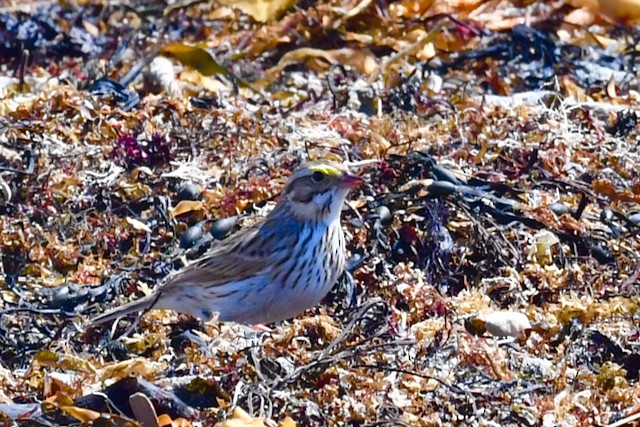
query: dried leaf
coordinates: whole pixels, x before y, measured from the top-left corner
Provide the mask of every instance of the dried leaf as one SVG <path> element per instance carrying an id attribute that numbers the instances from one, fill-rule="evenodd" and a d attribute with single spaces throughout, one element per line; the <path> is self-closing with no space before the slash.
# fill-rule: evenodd
<path id="1" fill-rule="evenodd" d="M 40 363 L 45 366 L 54 366 L 58 362 L 59 358 L 57 354 L 49 350 L 42 350 L 35 353 L 34 359 Z"/>
<path id="2" fill-rule="evenodd" d="M 592 183 L 592 188 L 597 192 L 608 197 L 613 201 L 622 201 L 626 202 L 633 201 L 640 202 L 640 195 L 633 191 L 628 190 L 620 191 L 616 189 L 614 185 L 610 181 L 601 179 L 599 180 L 594 180 Z"/>
<path id="3" fill-rule="evenodd" d="M 167 16 L 173 12 L 174 11 L 187 8 L 193 5 L 203 2 L 203 0 L 180 0 L 166 6 L 163 12 L 163 16 Z"/>
<path id="4" fill-rule="evenodd" d="M 587 7 L 592 9 L 614 19 L 640 19 L 640 0 L 573 0 L 567 2 L 576 7 Z"/>
<path id="5" fill-rule="evenodd" d="M 442 2 L 435 2 L 432 0 L 404 0 L 399 2 L 391 4 L 389 8 L 391 14 L 395 17 L 401 17 L 414 18 L 430 16 L 440 14 L 454 14 L 475 9 L 483 1 L 477 0 L 457 0 Z"/>
<path id="6" fill-rule="evenodd" d="M 601 388 L 605 390 L 610 390 L 617 387 L 627 387 L 628 385 L 626 378 L 626 370 L 620 366 L 613 362 L 607 361 L 601 366 L 600 371 L 597 377 L 596 384 Z"/>
<path id="7" fill-rule="evenodd" d="M 339 64 L 348 65 L 362 73 L 368 75 L 378 71 L 378 64 L 374 57 L 370 54 L 362 50 L 357 50 L 348 48 L 332 50 L 328 50 L 309 48 L 301 48 L 285 53 L 276 66 L 267 71 L 268 79 L 273 79 L 282 72 L 286 66 L 296 63 L 306 63 L 310 60 L 314 60 L 316 65 L 323 69 L 328 69 L 330 65 Z M 324 61 L 324 65 L 316 61 L 318 60 Z"/>
<path id="8" fill-rule="evenodd" d="M 36 353 L 35 358 L 41 365 L 46 366 L 59 367 L 64 369 L 78 372 L 93 373 L 97 372 L 96 368 L 87 360 L 68 354 L 59 355 L 49 350 L 42 350 Z"/>
<path id="9" fill-rule="evenodd" d="M 552 262 L 553 258 L 552 248 L 560 242 L 559 238 L 553 233 L 547 230 L 540 230 L 534 237 L 534 242 L 529 248 L 528 253 L 528 257 L 535 260 L 538 264 L 547 264 Z"/>
<path id="10" fill-rule="evenodd" d="M 109 379 L 120 379 L 134 375 L 143 377 L 147 379 L 153 379 L 160 372 L 166 369 L 166 363 L 154 362 L 144 358 L 137 358 L 119 362 L 106 366 L 99 370 L 98 374 L 102 381 Z"/>
<path id="11" fill-rule="evenodd" d="M 578 26 L 586 27 L 592 24 L 595 20 L 595 15 L 592 11 L 587 8 L 580 8 L 572 11 L 567 14 L 564 19 L 565 22 Z"/>
<path id="12" fill-rule="evenodd" d="M 617 99 L 618 97 L 616 87 L 616 83 L 613 72 L 606 86 L 606 92 L 608 96 L 612 99 Z"/>
<path id="13" fill-rule="evenodd" d="M 297 0 L 219 0 L 219 3 L 228 6 L 234 7 L 251 16 L 258 22 L 266 22 L 278 17 L 285 11 L 297 3 Z"/>
<path id="14" fill-rule="evenodd" d="M 181 72 L 179 76 L 180 80 L 186 82 L 190 83 L 194 85 L 199 86 L 208 91 L 213 93 L 217 93 L 226 88 L 227 86 L 222 82 L 214 78 L 209 77 L 202 74 L 194 69 L 188 69 Z"/>
<path id="15" fill-rule="evenodd" d="M 297 427 L 298 425 L 292 418 L 288 417 L 282 420 L 282 421 L 279 425 L 279 427 Z"/>
<path id="16" fill-rule="evenodd" d="M 163 415 L 158 416 L 157 422 L 160 427 L 164 427 L 168 426 L 173 427 L 189 427 L 193 424 L 190 421 L 183 418 L 179 418 L 172 420 L 170 416 L 166 414 L 161 414 Z"/>
<path id="17" fill-rule="evenodd" d="M 226 76 L 230 75 L 227 69 L 218 64 L 208 52 L 204 49 L 179 43 L 172 43 L 166 45 L 160 50 L 160 54 L 167 57 L 175 59 L 184 65 L 193 68 L 205 76 L 211 76 L 221 74 Z"/>
<path id="18" fill-rule="evenodd" d="M 234 410 L 230 418 L 222 422 L 216 424 L 215 427 L 265 427 L 264 421 L 252 417 L 242 409 L 237 407 Z"/>
<path id="19" fill-rule="evenodd" d="M 172 216 L 179 216 L 188 212 L 201 210 L 203 207 L 203 202 L 201 201 L 181 200 L 171 211 Z"/>

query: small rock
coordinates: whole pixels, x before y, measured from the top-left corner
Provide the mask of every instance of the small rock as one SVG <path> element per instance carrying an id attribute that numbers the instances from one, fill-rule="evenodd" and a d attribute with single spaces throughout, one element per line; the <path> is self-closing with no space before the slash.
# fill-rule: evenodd
<path id="1" fill-rule="evenodd" d="M 442 88 L 443 82 L 443 78 L 438 75 L 434 73 L 430 73 L 428 77 L 427 78 L 427 89 L 433 93 L 435 94 L 439 94 Z"/>
<path id="2" fill-rule="evenodd" d="M 488 314 L 479 316 L 485 323 L 486 330 L 492 335 L 498 337 L 509 337 L 518 338 L 521 332 L 531 328 L 531 324 L 527 316 L 519 312 L 503 311 L 500 311 Z"/>
<path id="3" fill-rule="evenodd" d="M 172 96 L 177 97 L 181 96 L 181 90 L 174 71 L 172 62 L 167 58 L 158 55 L 149 65 L 148 71 L 145 74 L 145 79 L 153 92 L 164 92 Z"/>
<path id="4" fill-rule="evenodd" d="M 613 213 L 611 209 L 607 208 L 603 209 L 603 210 L 600 215 L 600 220 L 606 224 L 611 222 L 613 219 L 614 214 Z"/>
<path id="5" fill-rule="evenodd" d="M 557 202 L 549 205 L 548 204 L 548 209 L 549 209 L 555 214 L 559 216 L 565 214 L 571 213 L 571 209 L 567 206 L 562 203 L 558 202 Z"/>
<path id="6" fill-rule="evenodd" d="M 540 264 L 549 264 L 553 259 L 552 247 L 560 243 L 559 238 L 553 233 L 547 230 L 539 230 L 534 236 L 534 243 L 529 247 L 528 254 L 529 258 L 532 258 Z"/>
<path id="7" fill-rule="evenodd" d="M 182 235 L 180 241 L 180 248 L 186 249 L 190 248 L 196 244 L 203 236 L 203 229 L 201 224 L 196 224 L 185 231 Z"/>
<path id="8" fill-rule="evenodd" d="M 179 201 L 188 200 L 193 201 L 200 200 L 201 196 L 201 190 L 199 186 L 193 183 L 188 182 L 181 185 L 178 189 L 177 193 L 177 197 Z"/>
<path id="9" fill-rule="evenodd" d="M 59 308 L 68 311 L 74 311 L 74 309 L 86 299 L 89 294 L 89 286 L 82 286 L 75 283 L 68 283 L 55 288 L 51 296 L 50 305 L 53 308 Z"/>
<path id="10" fill-rule="evenodd" d="M 550 360 L 542 359 L 543 358 L 524 356 L 522 362 L 522 372 L 528 376 L 536 378 L 550 378 L 554 373 L 553 368 L 553 364 Z"/>
<path id="11" fill-rule="evenodd" d="M 385 206 L 381 206 L 377 209 L 377 213 L 381 224 L 385 226 L 389 225 L 393 222 L 393 217 L 391 211 Z"/>
<path id="12" fill-rule="evenodd" d="M 557 426 L 558 422 L 557 418 L 555 414 L 551 412 L 546 412 L 548 413 L 545 413 L 542 419 L 542 426 L 544 427 L 548 427 Z"/>
<path id="13" fill-rule="evenodd" d="M 234 217 L 222 218 L 217 220 L 211 225 L 210 233 L 215 239 L 220 240 L 224 239 L 231 231 L 237 224 L 239 220 L 238 216 L 232 216 Z"/>
<path id="14" fill-rule="evenodd" d="M 633 212 L 628 215 L 629 222 L 630 221 L 636 225 L 640 224 L 640 212 Z"/>

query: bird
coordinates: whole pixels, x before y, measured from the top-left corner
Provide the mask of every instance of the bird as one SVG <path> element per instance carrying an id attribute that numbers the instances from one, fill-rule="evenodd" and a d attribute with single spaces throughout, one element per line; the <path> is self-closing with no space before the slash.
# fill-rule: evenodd
<path id="1" fill-rule="evenodd" d="M 317 304 L 330 290 L 344 271 L 346 261 L 345 238 L 341 223 L 341 213 L 349 191 L 365 182 L 363 178 L 350 172 L 343 164 L 328 160 L 305 162 L 290 175 L 281 192 L 278 203 L 266 217 L 228 237 L 200 258 L 172 274 L 151 294 L 100 315 L 89 322 L 91 328 L 131 314 L 152 309 L 170 310 L 188 314 L 205 322 L 217 315 L 217 321 L 256 325 L 273 323 L 293 318 Z"/>

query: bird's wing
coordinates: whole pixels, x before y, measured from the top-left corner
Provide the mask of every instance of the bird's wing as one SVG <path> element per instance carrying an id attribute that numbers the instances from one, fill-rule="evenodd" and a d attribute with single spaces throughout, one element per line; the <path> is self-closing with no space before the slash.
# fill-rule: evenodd
<path id="1" fill-rule="evenodd" d="M 258 274 L 270 266 L 273 262 L 275 253 L 282 251 L 283 246 L 295 244 L 299 232 L 291 221 L 270 221 L 268 222 L 260 222 L 239 231 L 226 239 L 219 245 L 203 256 L 168 278 L 163 286 L 165 290 L 177 284 L 184 285 L 192 284 L 197 285 L 216 286 L 223 285 L 231 281 L 241 280 Z"/>
<path id="2" fill-rule="evenodd" d="M 135 312 L 155 307 L 176 309 L 177 305 L 162 300 L 161 296 L 170 299 L 175 296 L 174 291 L 179 295 L 184 286 L 220 286 L 235 280 L 241 280 L 255 275 L 261 272 L 268 264 L 268 257 L 260 257 L 258 253 L 251 255 L 251 248 L 261 244 L 259 223 L 240 231 L 226 239 L 219 245 L 199 259 L 173 274 L 167 277 L 159 292 L 129 303 L 94 318 L 91 322 L 92 327 Z M 249 251 L 244 249 L 244 245 L 250 245 Z M 183 308 L 179 311 L 187 311 Z M 196 291 L 195 295 L 200 295 Z"/>
<path id="3" fill-rule="evenodd" d="M 224 240 L 221 244 L 169 277 L 163 285 L 164 290 L 176 285 L 198 285 L 215 286 L 222 285 L 231 281 L 238 280 L 256 275 L 264 269 L 267 261 L 256 256 L 250 256 L 248 252 L 244 251 L 235 243 L 240 239 L 252 238 L 257 230 L 251 229 L 238 232 Z"/>

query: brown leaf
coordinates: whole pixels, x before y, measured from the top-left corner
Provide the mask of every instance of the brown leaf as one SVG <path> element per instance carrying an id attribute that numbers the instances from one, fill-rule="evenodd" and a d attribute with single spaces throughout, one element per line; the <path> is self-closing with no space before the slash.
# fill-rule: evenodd
<path id="1" fill-rule="evenodd" d="M 161 415 L 157 417 L 157 422 L 160 427 L 164 427 L 169 426 L 173 427 L 173 421 L 170 416 L 166 414 Z"/>
<path id="2" fill-rule="evenodd" d="M 200 210 L 203 208 L 203 201 L 199 201 L 181 200 L 171 211 L 172 216 L 178 216 L 188 212 Z"/>
<path id="3" fill-rule="evenodd" d="M 155 362 L 142 358 L 137 358 L 114 363 L 103 367 L 99 372 L 99 376 L 103 381 L 107 379 L 121 379 L 132 375 L 139 376 L 149 379 L 154 379 L 157 374 L 167 368 L 165 363 Z"/>
<path id="4" fill-rule="evenodd" d="M 172 420 L 170 416 L 166 414 L 161 414 L 163 415 L 158 416 L 158 423 L 160 427 L 164 427 L 168 426 L 173 427 L 189 427 L 192 425 L 190 421 L 183 418 L 179 418 Z"/>
<path id="5" fill-rule="evenodd" d="M 475 9 L 483 1 L 479 0 L 450 0 L 445 2 L 441 2 L 430 0 L 406 0 L 391 4 L 389 9 L 392 16 L 397 17 L 417 18 L 421 17 L 432 16 L 439 14 L 454 14 Z"/>
<path id="6" fill-rule="evenodd" d="M 260 419 L 252 417 L 242 409 L 237 407 L 234 410 L 231 416 L 226 420 L 222 422 L 216 424 L 215 427 L 265 427 L 264 422 Z"/>
<path id="7" fill-rule="evenodd" d="M 160 54 L 167 57 L 175 59 L 184 65 L 195 69 L 205 76 L 210 76 L 220 74 L 227 76 L 229 75 L 228 70 L 217 63 L 209 53 L 204 49 L 179 43 L 172 43 L 166 45 L 160 50 Z"/>
<path id="8" fill-rule="evenodd" d="M 373 73 L 378 70 L 378 64 L 372 55 L 365 51 L 346 48 L 342 49 L 328 50 L 309 48 L 301 48 L 285 53 L 276 66 L 267 71 L 267 79 L 275 79 L 282 71 L 286 66 L 296 63 L 304 63 L 310 66 L 314 65 L 318 68 L 323 69 L 328 69 L 330 65 L 339 64 L 348 65 L 362 73 L 368 75 Z"/>
<path id="9" fill-rule="evenodd" d="M 604 195 L 608 197 L 613 201 L 624 201 L 626 202 L 633 201 L 637 202 L 640 201 L 640 195 L 636 194 L 629 190 L 620 191 L 616 189 L 614 185 L 609 181 L 600 179 L 602 180 L 594 180 L 592 183 L 592 188 L 598 193 Z"/>
<path id="10" fill-rule="evenodd" d="M 96 371 L 95 367 L 87 360 L 68 354 L 59 355 L 49 350 L 42 350 L 35 354 L 35 360 L 43 366 L 59 367 L 66 370 L 89 373 L 95 373 Z"/>
<path id="11" fill-rule="evenodd" d="M 278 17 L 285 11 L 297 3 L 297 0 L 219 0 L 218 2 L 223 5 L 237 8 L 254 18 L 257 21 L 263 23 Z"/>
<path id="12" fill-rule="evenodd" d="M 640 19 L 640 0 L 573 0 L 567 2 L 575 7 L 586 7 L 601 13 L 607 17 L 620 20 L 631 19 Z"/>
<path id="13" fill-rule="evenodd" d="M 292 418 L 288 417 L 282 420 L 282 421 L 279 425 L 279 427 L 297 427 L 298 425 Z"/>

